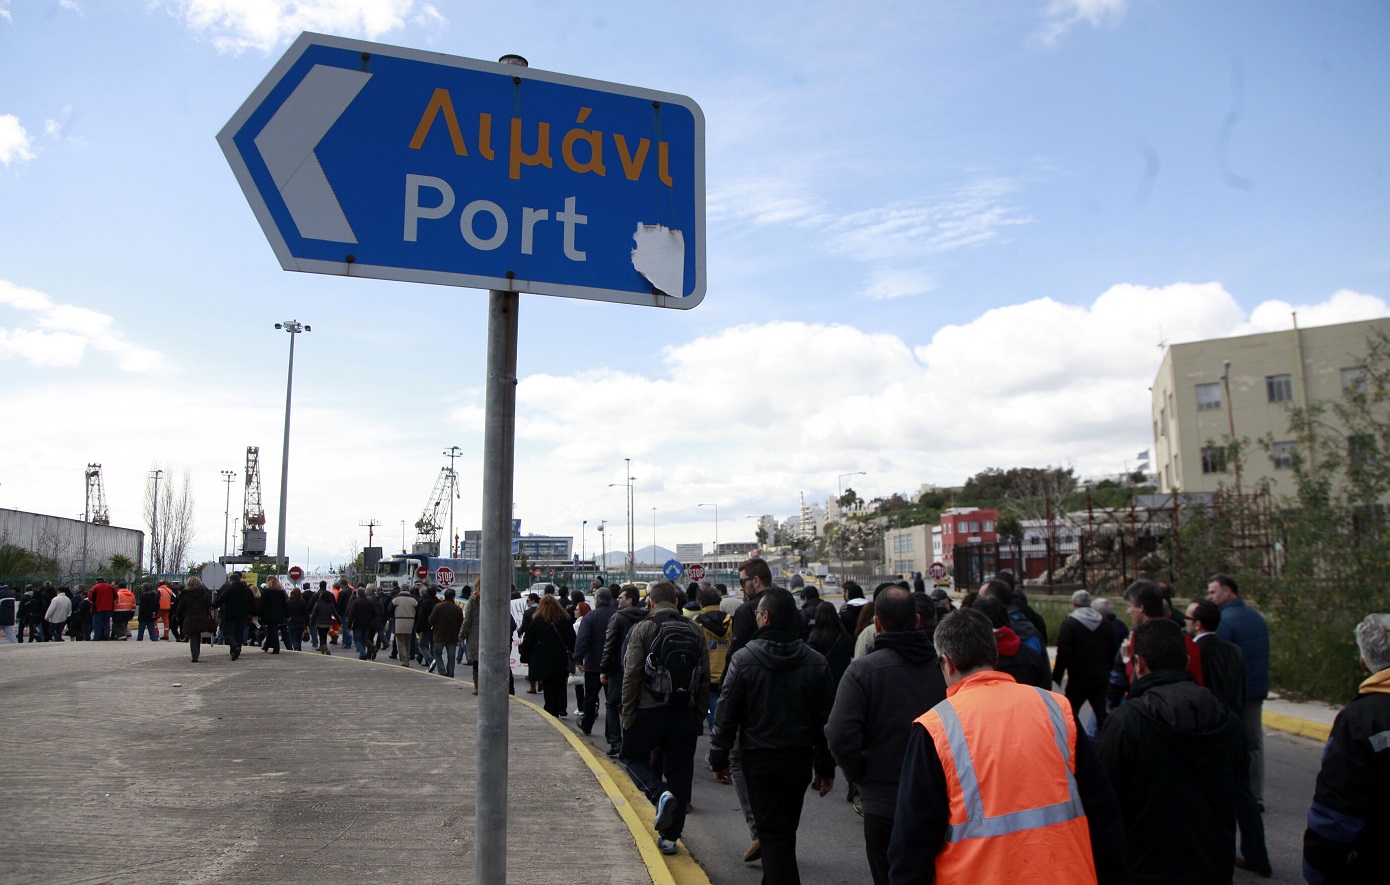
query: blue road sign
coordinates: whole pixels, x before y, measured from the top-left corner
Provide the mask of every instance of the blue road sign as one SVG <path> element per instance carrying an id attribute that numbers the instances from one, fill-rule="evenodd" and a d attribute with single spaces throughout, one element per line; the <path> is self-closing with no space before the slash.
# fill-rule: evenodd
<path id="1" fill-rule="evenodd" d="M 218 135 L 218 140 L 283 268 L 289 270 L 485 288 L 674 308 L 695 307 L 706 291 L 704 215 L 704 119 L 699 106 L 688 97 L 520 67 L 309 33 L 301 35 Z"/>
<path id="2" fill-rule="evenodd" d="M 683 565 L 677 560 L 673 559 L 666 562 L 663 567 L 663 574 L 668 580 L 675 581 L 679 579 L 682 575 L 684 570 Z"/>

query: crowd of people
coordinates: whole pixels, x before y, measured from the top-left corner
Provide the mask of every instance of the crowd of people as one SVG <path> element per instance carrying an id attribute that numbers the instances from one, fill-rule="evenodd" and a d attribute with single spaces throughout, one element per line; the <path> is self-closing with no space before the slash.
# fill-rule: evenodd
<path id="1" fill-rule="evenodd" d="M 652 805 L 659 850 L 675 855 L 690 805 L 698 736 L 710 733 L 706 763 L 715 781 L 732 786 L 751 838 L 743 861 L 761 862 L 763 883 L 798 883 L 797 832 L 808 788 L 826 797 L 840 770 L 863 825 L 864 849 L 874 883 L 1012 881 L 1021 868 L 1042 882 L 1165 883 L 1231 882 L 1236 869 L 1272 876 L 1265 839 L 1262 707 L 1269 690 L 1269 628 L 1229 575 L 1213 575 L 1203 597 L 1178 611 L 1170 587 L 1140 579 L 1122 594 L 1130 625 L 1116 615 L 1111 602 L 1077 590 L 1049 660 L 1048 627 L 1007 571 L 954 604 L 947 594 L 903 581 L 882 583 L 870 595 L 852 581 L 838 610 L 810 586 L 776 587 L 766 561 L 754 558 L 739 565 L 739 593 L 714 583 L 591 586 L 589 595 L 551 585 L 511 606 L 529 693 L 543 694 L 546 713 L 566 718 L 573 684 L 581 732 L 592 735 L 604 702 L 603 738 Z M 274 577 L 255 587 L 235 573 L 214 593 L 197 580 L 138 588 L 101 581 L 88 588 L 0 587 L 0 629 L 9 641 L 121 641 L 137 620 L 136 641 L 186 641 L 196 663 L 204 637 L 225 645 L 234 661 L 249 642 L 269 653 L 335 646 L 369 660 L 389 649 L 389 658 L 453 678 L 457 662 L 471 661 L 476 695 L 480 591 L 459 605 L 454 589 L 420 585 L 393 593 L 340 581 L 285 587 Z M 1390 614 L 1371 614 L 1355 630 L 1366 681 L 1332 728 L 1304 838 L 1304 878 L 1311 883 L 1385 881 L 1390 839 Z"/>

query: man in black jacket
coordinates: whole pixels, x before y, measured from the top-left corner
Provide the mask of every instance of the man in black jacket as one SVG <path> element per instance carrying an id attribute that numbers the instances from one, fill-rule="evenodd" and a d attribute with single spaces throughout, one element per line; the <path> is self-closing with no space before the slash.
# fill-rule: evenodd
<path id="1" fill-rule="evenodd" d="M 796 858 L 796 834 L 808 783 L 824 797 L 834 785 L 834 761 L 828 750 L 824 729 L 835 695 L 829 664 L 799 638 L 800 626 L 796 602 L 789 591 L 775 587 L 762 591 L 755 616 L 760 627 L 746 646 L 729 657 L 711 739 L 708 763 L 715 772 L 728 769 L 730 752 L 737 743 L 743 755 L 743 772 L 756 825 L 765 885 L 800 882 Z"/>
<path id="2" fill-rule="evenodd" d="M 623 677 L 623 657 L 625 649 L 625 640 L 631 627 L 649 615 L 647 609 L 639 603 L 641 595 L 639 588 L 630 584 L 622 587 L 618 597 L 618 611 L 609 618 L 605 634 L 599 668 L 601 685 L 605 686 L 606 717 L 605 734 L 609 744 L 608 755 L 617 758 L 622 746 L 622 726 L 621 705 Z"/>
<path id="3" fill-rule="evenodd" d="M 1106 719 L 1105 693 L 1113 659 L 1118 648 L 1118 641 L 1100 612 L 1091 607 L 1091 595 L 1085 590 L 1077 590 L 1072 595 L 1073 610 L 1063 622 L 1058 635 L 1057 654 L 1052 673 L 1052 680 L 1060 685 L 1067 674 L 1064 693 L 1071 705 L 1074 715 L 1079 715 L 1082 705 L 1089 702 L 1096 721 L 1097 733 Z"/>
<path id="4" fill-rule="evenodd" d="M 1362 668 L 1372 675 L 1360 683 L 1358 696 L 1336 716 L 1324 753 L 1303 842 L 1303 871 L 1306 881 L 1315 885 L 1383 881 L 1390 864 L 1390 778 L 1390 613 L 1369 614 L 1355 630 Z"/>
<path id="5" fill-rule="evenodd" d="M 734 655 L 750 641 L 757 631 L 756 612 L 762 594 L 772 586 L 771 568 L 760 558 L 753 558 L 740 564 L 738 568 L 740 589 L 745 601 L 735 609 L 730 630 L 731 639 L 725 659 L 725 672 Z M 730 754 L 728 767 L 715 772 L 716 780 L 732 782 L 750 833 L 750 844 L 743 856 L 744 862 L 752 862 L 761 857 L 761 848 L 746 780 L 743 775 L 741 746 L 734 746 Z M 724 679 L 721 674 L 721 698 Z"/>
<path id="6" fill-rule="evenodd" d="M 424 590 L 417 607 L 415 624 L 416 644 L 420 651 L 417 659 L 427 666 L 427 672 L 434 672 L 439 668 L 442 672 L 441 662 L 437 662 L 433 650 L 433 629 L 430 625 L 429 618 L 434 608 L 440 601 L 437 587 L 431 583 Z"/>
<path id="7" fill-rule="evenodd" d="M 1238 645 L 1221 639 L 1216 633 L 1221 619 L 1221 609 L 1210 600 L 1200 599 L 1190 604 L 1184 616 L 1185 628 L 1200 649 L 1204 685 L 1237 717 L 1241 716 L 1245 700 L 1246 670 L 1243 651 Z M 1240 838 L 1240 852 L 1235 865 L 1266 877 L 1272 876 L 1263 822 L 1258 803 L 1254 796 L 1247 769 L 1236 797 L 1236 815 Z"/>
<path id="8" fill-rule="evenodd" d="M 221 627 L 224 638 L 229 648 L 231 660 L 235 661 L 239 658 L 247 626 L 256 609 L 256 600 L 250 588 L 243 580 L 240 572 L 231 574 L 229 582 L 220 589 L 212 604 L 214 608 L 220 607 L 222 612 Z"/>
<path id="9" fill-rule="evenodd" d="M 1230 882 L 1235 870 L 1236 794 L 1250 761 L 1242 723 L 1214 694 L 1197 684 L 1187 669 L 1187 650 L 1182 630 L 1169 618 L 1160 617 L 1138 624 L 1133 632 L 1132 649 L 1135 677 L 1128 702 L 1114 711 L 1096 743 L 1096 751 L 1119 799 L 1130 851 L 1130 878 L 1133 885 L 1180 885 L 1184 883 Z"/>
<path id="10" fill-rule="evenodd" d="M 1045 659 L 1031 647 L 1023 642 L 1010 625 L 1019 622 L 1010 620 L 1009 612 L 999 600 L 991 597 L 980 597 L 972 608 L 990 619 L 998 647 L 999 657 L 993 669 L 1010 674 L 1019 684 L 1032 685 L 1049 691 L 1052 687 L 1052 679 Z"/>
<path id="11" fill-rule="evenodd" d="M 609 622 L 617 612 L 610 590 L 597 582 L 594 591 L 594 608 L 580 620 L 573 657 L 583 675 L 585 692 L 581 712 L 580 727 L 585 735 L 592 734 L 592 728 L 597 718 L 604 646 Z M 621 731 L 616 734 L 606 734 L 610 745 L 621 742 Z"/>
<path id="12" fill-rule="evenodd" d="M 874 627 L 877 632 L 871 653 L 852 662 L 842 677 L 826 729 L 828 747 L 848 780 L 858 786 L 863 805 L 865 847 L 874 885 L 887 885 L 889 870 L 888 855 L 903 759 L 911 723 L 946 697 L 946 687 L 930 637 L 919 628 L 921 621 L 912 593 L 892 585 L 875 597 Z"/>

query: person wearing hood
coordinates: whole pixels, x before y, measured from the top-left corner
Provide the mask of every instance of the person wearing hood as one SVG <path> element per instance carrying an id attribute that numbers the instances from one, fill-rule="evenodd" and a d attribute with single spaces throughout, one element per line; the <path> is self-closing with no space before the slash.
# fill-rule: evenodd
<path id="1" fill-rule="evenodd" d="M 991 622 L 998 647 L 998 658 L 995 669 L 1013 676 L 1016 682 L 1048 690 L 1052 689 L 1052 679 L 1045 659 L 1030 646 L 1024 643 L 1012 628 L 1009 612 L 997 598 L 983 596 L 975 602 L 973 609 L 985 615 Z"/>
<path id="2" fill-rule="evenodd" d="M 1096 730 L 1103 726 L 1106 716 L 1105 694 L 1112 662 L 1118 647 L 1114 632 L 1106 626 L 1104 615 L 1092 607 L 1092 598 L 1086 590 L 1077 590 L 1072 595 L 1073 610 L 1063 622 L 1059 632 L 1056 658 L 1052 672 L 1052 680 L 1060 685 L 1066 677 L 1064 693 L 1071 705 L 1074 714 L 1078 715 L 1083 704 L 1089 702 L 1096 719 Z"/>
<path id="3" fill-rule="evenodd" d="M 1358 696 L 1337 715 L 1325 749 L 1303 840 L 1303 873 L 1306 881 L 1315 885 L 1382 881 L 1390 862 L 1390 804 L 1385 800 L 1390 791 L 1390 720 L 1390 613 L 1370 613 L 1354 630 L 1362 667 L 1371 675 L 1360 684 Z"/>
<path id="4" fill-rule="evenodd" d="M 213 619 L 211 597 L 208 590 L 199 577 L 191 577 L 172 610 L 172 618 L 180 627 L 180 631 L 188 640 L 192 662 L 199 662 L 202 635 L 212 633 L 216 629 Z"/>
<path id="5" fill-rule="evenodd" d="M 865 848 L 874 885 L 887 885 L 889 872 L 888 849 L 891 838 L 901 772 L 911 722 L 946 698 L 946 686 L 930 636 L 920 629 L 921 619 L 912 593 L 893 584 L 875 597 L 874 624 L 877 632 L 872 653 L 851 662 L 842 677 L 825 731 L 829 749 L 850 782 L 858 785 L 863 811 Z"/>
<path id="6" fill-rule="evenodd" d="M 857 636 L 857 628 L 862 606 L 867 604 L 863 589 L 857 582 L 851 580 L 844 583 L 844 601 L 839 611 L 839 615 L 847 633 L 852 636 Z"/>
<path id="7" fill-rule="evenodd" d="M 828 662 L 799 638 L 801 626 L 794 596 L 784 588 L 770 587 L 760 592 L 755 616 L 758 627 L 751 641 L 728 658 L 707 761 L 715 773 L 729 769 L 729 755 L 737 743 L 742 755 L 742 771 L 754 820 L 765 885 L 800 882 L 796 856 L 796 836 L 808 783 L 823 797 L 833 788 L 835 764 L 828 747 L 824 728 L 834 701 L 833 683 Z M 745 563 L 739 570 L 744 582 L 753 566 Z"/>
<path id="8" fill-rule="evenodd" d="M 1114 711 L 1098 738 L 1095 749 L 1119 800 L 1129 848 L 1130 881 L 1135 885 L 1177 885 L 1181 883 L 1231 882 L 1236 866 L 1236 794 L 1250 761 L 1243 723 L 1211 692 L 1196 684 L 1189 670 L 1184 633 L 1169 617 L 1158 617 L 1138 624 L 1132 634 L 1132 653 L 1135 677 L 1128 702 Z"/>

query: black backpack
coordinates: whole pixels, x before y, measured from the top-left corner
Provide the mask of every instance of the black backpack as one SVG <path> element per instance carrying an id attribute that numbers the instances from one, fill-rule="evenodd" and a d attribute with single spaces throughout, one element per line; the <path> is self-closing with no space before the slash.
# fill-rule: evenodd
<path id="1" fill-rule="evenodd" d="M 701 653 L 704 647 L 703 632 L 699 630 L 687 619 L 678 615 L 661 621 L 644 662 L 645 681 L 648 691 L 658 702 L 669 705 L 692 704 L 701 679 L 707 678 L 701 667 Z"/>

